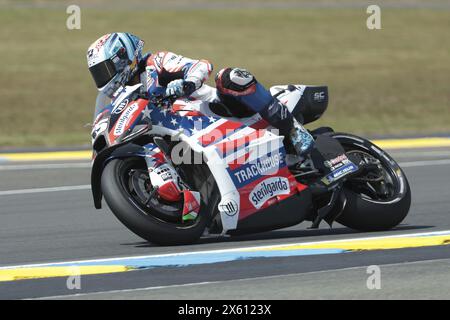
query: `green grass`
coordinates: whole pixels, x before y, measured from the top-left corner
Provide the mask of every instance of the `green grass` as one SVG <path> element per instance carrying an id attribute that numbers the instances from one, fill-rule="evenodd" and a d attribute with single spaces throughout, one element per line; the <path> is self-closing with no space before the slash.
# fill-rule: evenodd
<path id="1" fill-rule="evenodd" d="M 82 30 L 69 32 L 65 26 L 67 16 L 64 8 L 41 9 L 1 7 L 0 16 L 0 56 L 2 60 L 0 75 L 1 116 L 0 121 L 0 147 L 36 145 L 77 145 L 90 143 L 89 130 L 83 126 L 91 121 L 96 91 L 86 66 L 85 52 L 90 43 L 103 34 L 115 31 L 126 31 L 134 33 L 146 39 L 146 50 L 169 50 L 194 58 L 207 58 L 213 63 L 216 71 L 227 66 L 241 66 L 251 70 L 264 85 L 295 83 L 328 84 L 331 94 L 329 109 L 323 119 L 313 126 L 328 125 L 338 130 L 367 135 L 386 134 L 438 133 L 450 131 L 450 10 L 386 9 L 382 11 L 382 30 L 370 31 L 365 26 L 367 15 L 364 9 L 296 9 L 197 10 L 179 11 L 167 10 L 147 11 L 82 9 Z"/>

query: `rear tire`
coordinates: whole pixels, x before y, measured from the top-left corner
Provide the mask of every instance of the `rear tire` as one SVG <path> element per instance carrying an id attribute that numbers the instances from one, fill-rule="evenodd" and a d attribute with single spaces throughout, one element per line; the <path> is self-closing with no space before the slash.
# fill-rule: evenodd
<path id="1" fill-rule="evenodd" d="M 401 223 L 405 218 L 409 211 L 411 203 L 411 192 L 409 184 L 405 174 L 393 158 L 369 141 L 353 135 L 340 133 L 330 135 L 341 143 L 347 152 L 353 150 L 358 150 L 368 154 L 380 161 L 384 169 L 389 172 L 397 181 L 395 187 L 395 191 L 391 198 L 379 200 L 371 199 L 351 189 L 348 185 L 344 187 L 344 191 L 347 198 L 347 204 L 343 212 L 337 219 L 338 222 L 350 228 L 361 231 L 379 231 L 392 229 Z"/>
<path id="2" fill-rule="evenodd" d="M 138 162 L 143 160 L 139 158 L 129 158 L 127 159 L 114 159 L 107 164 L 102 174 L 101 185 L 103 194 L 106 201 L 111 210 L 118 219 L 129 229 L 137 235 L 146 240 L 159 245 L 177 245 L 193 243 L 201 237 L 209 221 L 208 205 L 203 200 L 203 193 L 200 212 L 194 223 L 185 225 L 181 223 L 171 223 L 157 218 L 158 214 L 152 215 L 150 208 L 145 208 L 133 197 L 125 186 L 123 175 L 130 161 Z M 209 179 L 204 183 L 207 185 L 215 182 Z"/>
<path id="3" fill-rule="evenodd" d="M 360 231 L 380 231 L 389 230 L 397 226 L 404 220 L 408 213 L 410 205 L 411 197 L 410 191 L 400 200 L 394 204 L 376 203 L 370 202 L 361 197 L 360 195 L 347 189 L 344 190 L 347 198 L 347 205 L 342 215 L 336 220 L 340 223 L 347 227 Z"/>

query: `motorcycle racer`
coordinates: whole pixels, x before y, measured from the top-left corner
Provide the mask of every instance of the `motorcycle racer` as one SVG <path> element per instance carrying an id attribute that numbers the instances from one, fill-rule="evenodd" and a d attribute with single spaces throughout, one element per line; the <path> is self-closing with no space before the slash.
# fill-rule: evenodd
<path id="1" fill-rule="evenodd" d="M 246 69 L 224 68 L 216 76 L 216 88 L 209 87 L 205 82 L 213 68 L 208 61 L 191 59 L 169 52 L 142 55 L 143 41 L 130 34 L 118 33 L 103 36 L 90 47 L 87 54 L 89 69 L 100 92 L 97 98 L 91 132 L 93 157 L 91 176 L 91 188 L 95 207 L 100 210 L 103 198 L 117 218 L 134 233 L 151 242 L 168 245 L 192 243 L 204 235 L 259 232 L 291 226 L 306 220 L 312 220 L 311 228 L 318 228 L 323 219 L 330 225 L 335 221 L 357 230 L 387 230 L 399 224 L 408 212 L 411 200 L 410 189 L 406 178 L 400 167 L 383 151 L 365 139 L 347 133 L 334 133 L 332 128 L 323 127 L 316 130 L 317 146 L 309 155 L 304 155 L 313 143 L 309 134 L 293 117 L 304 123 L 313 122 L 321 117 L 328 105 L 328 86 L 278 85 L 266 90 Z M 271 127 L 279 128 L 285 138 L 274 132 L 270 132 Z M 297 152 L 290 140 L 295 143 Z"/>
<path id="2" fill-rule="evenodd" d="M 226 68 L 219 71 L 216 77 L 216 89 L 203 84 L 211 74 L 213 67 L 207 60 L 195 60 L 171 52 L 163 51 L 150 54 L 142 55 L 144 41 L 129 33 L 111 33 L 101 37 L 90 46 L 87 52 L 88 67 L 99 91 L 111 98 L 120 86 L 142 83 L 144 92 L 153 95 L 164 95 L 178 97 L 192 97 L 203 101 L 224 103 L 227 107 L 237 109 L 248 109 L 257 113 L 272 126 L 278 129 L 283 136 L 289 137 L 298 155 L 304 155 L 310 150 L 314 142 L 312 137 L 306 129 L 294 118 L 285 105 L 272 96 L 269 91 L 260 84 L 253 75 L 244 69 L 236 68 Z"/>

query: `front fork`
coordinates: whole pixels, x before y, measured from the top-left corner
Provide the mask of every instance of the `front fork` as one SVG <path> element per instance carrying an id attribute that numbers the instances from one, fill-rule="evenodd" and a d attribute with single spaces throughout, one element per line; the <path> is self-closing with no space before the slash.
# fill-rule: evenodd
<path id="1" fill-rule="evenodd" d="M 164 153 L 156 144 L 151 143 L 144 146 L 145 152 L 145 159 L 147 166 L 150 180 L 153 190 L 157 191 L 153 193 L 153 197 L 157 195 L 162 199 L 168 202 L 176 202 L 183 201 L 183 208 L 181 218 L 183 222 L 196 219 L 200 210 L 201 198 L 199 192 L 190 190 L 186 183 L 182 179 L 171 163 L 168 159 L 169 156 Z"/>

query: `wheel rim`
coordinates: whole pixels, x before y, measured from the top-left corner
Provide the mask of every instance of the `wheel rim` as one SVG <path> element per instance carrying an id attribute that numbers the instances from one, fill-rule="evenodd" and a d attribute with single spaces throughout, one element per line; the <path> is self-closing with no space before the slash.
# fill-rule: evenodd
<path id="1" fill-rule="evenodd" d="M 380 160 L 380 159 L 364 150 L 359 150 L 353 149 L 348 151 L 347 150 L 347 155 L 356 163 L 364 166 L 369 169 L 360 175 L 354 178 L 348 180 L 345 184 L 346 187 L 355 192 L 365 199 L 380 202 L 389 202 L 399 197 L 400 183 L 400 178 L 390 164 Z"/>

